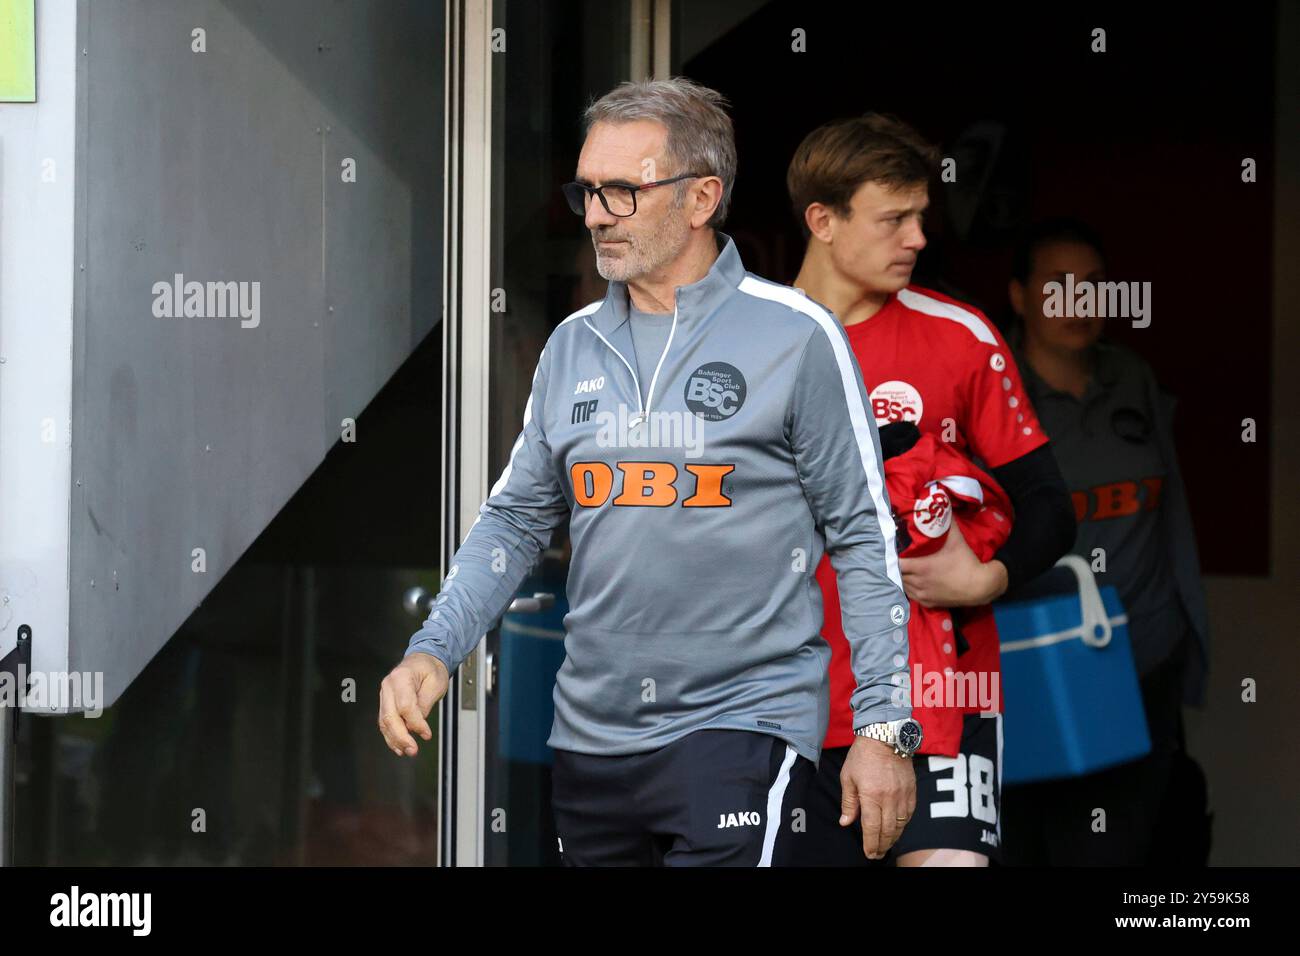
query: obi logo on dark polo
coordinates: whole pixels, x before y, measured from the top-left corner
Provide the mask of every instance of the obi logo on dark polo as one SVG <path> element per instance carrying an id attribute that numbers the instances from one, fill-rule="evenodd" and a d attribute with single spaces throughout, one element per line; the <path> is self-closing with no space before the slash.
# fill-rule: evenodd
<path id="1" fill-rule="evenodd" d="M 1133 481 L 1118 481 L 1071 493 L 1077 522 L 1103 520 L 1125 517 L 1135 514 L 1140 510 L 1155 511 L 1159 507 L 1164 481 L 1164 477 L 1156 476 Z"/>
<path id="2" fill-rule="evenodd" d="M 746 383 L 743 375 L 736 367 L 724 362 L 713 362 L 700 367 L 687 378 L 684 394 L 685 404 L 691 412 L 701 419 L 708 421 L 719 421 L 732 417 L 743 405 L 746 395 Z"/>

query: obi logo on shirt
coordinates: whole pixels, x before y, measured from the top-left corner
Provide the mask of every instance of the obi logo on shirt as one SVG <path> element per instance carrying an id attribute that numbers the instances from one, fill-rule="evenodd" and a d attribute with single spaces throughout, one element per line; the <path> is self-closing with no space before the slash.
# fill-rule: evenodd
<path id="1" fill-rule="evenodd" d="M 923 414 L 923 402 L 919 392 L 913 385 L 901 380 L 890 380 L 882 383 L 873 388 L 869 396 L 872 411 L 878 426 L 903 421 L 919 424 Z"/>
<path id="2" fill-rule="evenodd" d="M 1137 513 L 1141 510 L 1154 511 L 1159 507 L 1164 481 L 1163 477 L 1150 477 L 1135 481 L 1121 481 L 1098 485 L 1083 491 L 1075 491 L 1071 494 L 1077 522 L 1092 521 L 1126 517 Z"/>
<path id="3" fill-rule="evenodd" d="M 570 479 L 575 502 L 580 507 L 597 508 L 609 503 L 615 506 L 669 507 L 679 503 L 683 507 L 730 507 L 733 501 L 723 493 L 723 479 L 735 469 L 735 464 L 685 464 L 681 470 L 674 463 L 658 461 L 616 461 L 613 468 L 601 461 L 575 462 L 570 469 Z M 616 474 L 619 487 L 615 494 Z"/>

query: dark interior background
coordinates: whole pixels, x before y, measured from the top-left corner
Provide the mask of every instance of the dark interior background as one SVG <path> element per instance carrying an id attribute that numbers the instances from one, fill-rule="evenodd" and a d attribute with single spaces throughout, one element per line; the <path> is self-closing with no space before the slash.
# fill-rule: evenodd
<path id="1" fill-rule="evenodd" d="M 1007 10 L 980 6 L 810 4 L 777 0 L 765 4 L 674 69 L 725 94 L 733 104 L 740 163 L 728 231 L 736 237 L 749 270 L 789 283 L 797 272 L 804 247 L 784 190 L 787 162 L 803 136 L 823 121 L 872 110 L 895 113 L 959 160 L 957 183 L 932 186 L 933 213 L 915 282 L 961 297 L 1002 323 L 1008 315 L 1006 288 L 1015 233 L 1035 218 L 1074 215 L 1098 229 L 1107 247 L 1110 279 L 1152 282 L 1152 323 L 1142 330 L 1115 319 L 1107 332 L 1150 361 L 1162 385 L 1179 399 L 1176 440 L 1207 574 L 1268 574 L 1270 357 L 1275 8 L 1267 3 L 1240 5 L 1212 16 L 1156 5 L 1091 4 Z M 1249 502 L 1225 521 L 1222 488 L 1250 489 Z M 674 30 L 691 31 L 691 3 L 678 3 Z M 1257 160 L 1257 182 L 1242 183 L 1242 160 Z M 1091 53 L 1093 28 L 1105 29 L 1106 53 Z M 1242 443 L 1244 418 L 1257 421 L 1257 443 Z M 795 29 L 805 31 L 807 53 L 791 51 Z"/>

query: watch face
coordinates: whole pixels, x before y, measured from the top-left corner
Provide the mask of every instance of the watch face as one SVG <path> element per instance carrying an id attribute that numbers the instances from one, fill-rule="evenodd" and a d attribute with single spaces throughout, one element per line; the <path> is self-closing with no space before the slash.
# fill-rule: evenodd
<path id="1" fill-rule="evenodd" d="M 903 722 L 899 728 L 897 734 L 898 748 L 907 753 L 914 753 L 920 745 L 922 738 L 922 729 L 919 723 L 913 719 L 908 719 Z"/>

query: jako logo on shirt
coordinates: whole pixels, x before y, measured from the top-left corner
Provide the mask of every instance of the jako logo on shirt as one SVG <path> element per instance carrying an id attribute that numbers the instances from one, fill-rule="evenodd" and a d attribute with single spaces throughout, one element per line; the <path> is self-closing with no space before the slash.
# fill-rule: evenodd
<path id="1" fill-rule="evenodd" d="M 757 812 L 742 812 L 736 813 L 720 814 L 720 820 L 717 829 L 744 826 L 761 826 L 761 815 Z"/>
<path id="2" fill-rule="evenodd" d="M 923 414 L 923 402 L 919 391 L 909 383 L 899 380 L 891 380 L 877 385 L 871 392 L 869 398 L 877 426 L 903 421 L 919 424 Z"/>
<path id="3" fill-rule="evenodd" d="M 599 377 L 583 380 L 578 383 L 575 389 L 574 395 L 593 392 L 601 390 L 604 386 L 605 382 L 604 375 Z"/>

